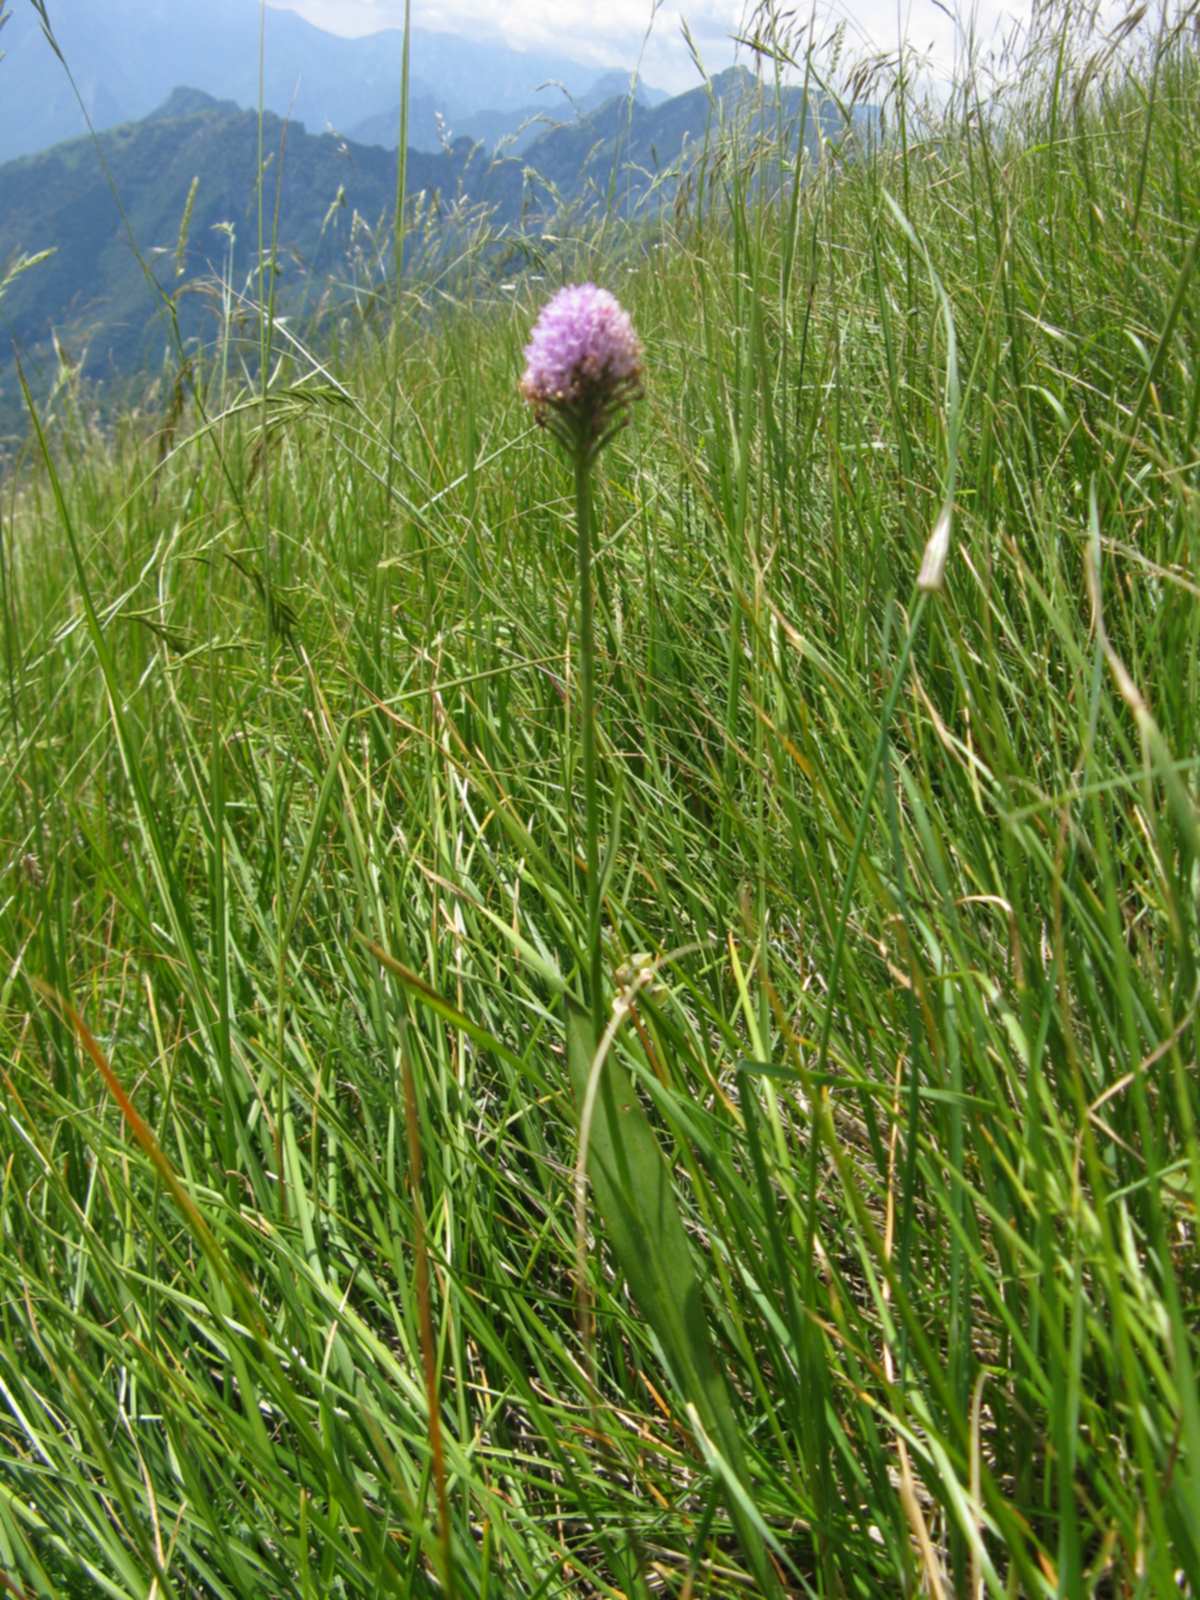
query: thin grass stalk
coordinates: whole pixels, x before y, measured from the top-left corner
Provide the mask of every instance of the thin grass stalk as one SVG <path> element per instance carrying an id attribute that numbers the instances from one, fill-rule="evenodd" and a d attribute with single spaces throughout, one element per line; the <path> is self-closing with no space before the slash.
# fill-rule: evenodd
<path id="1" fill-rule="evenodd" d="M 431 1287 L 422 1180 L 423 1166 L 422 1146 L 415 1083 L 408 1040 L 402 1037 L 400 1049 L 403 1080 L 405 1121 L 409 1156 L 409 1183 L 413 1208 L 413 1242 L 416 1292 L 429 1428 L 429 1440 L 438 1516 L 438 1529 L 443 1569 L 442 1576 L 447 1595 L 454 1600 L 457 1590 L 441 1422 L 441 1408 L 437 1348 L 432 1318 Z"/>
<path id="2" fill-rule="evenodd" d="M 405 0 L 401 72 L 400 120 L 393 230 L 393 259 L 394 299 L 389 344 L 389 387 L 385 505 L 391 502 L 396 462 L 395 435 L 399 388 L 399 335 L 405 247 L 411 39 L 411 0 Z"/>

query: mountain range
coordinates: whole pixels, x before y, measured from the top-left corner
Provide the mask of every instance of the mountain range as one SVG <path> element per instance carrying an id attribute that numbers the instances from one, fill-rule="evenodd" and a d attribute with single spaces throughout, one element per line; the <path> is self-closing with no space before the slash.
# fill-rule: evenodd
<path id="1" fill-rule="evenodd" d="M 632 98 L 642 107 L 653 108 L 670 97 L 619 69 L 600 74 L 585 93 L 573 95 L 561 80 L 544 82 L 540 99 L 525 106 L 467 112 L 450 121 L 443 113 L 433 112 L 438 142 L 442 147 L 459 137 L 466 137 L 494 151 L 502 146 L 507 153 L 522 154 L 547 130 L 579 121 L 614 98 Z M 349 137 L 360 143 L 379 144 L 394 149 L 399 145 L 400 121 L 397 107 L 359 121 L 349 132 Z M 410 104 L 409 143 L 411 148 L 433 149 L 437 146 L 413 135 L 414 109 Z"/>
<path id="2" fill-rule="evenodd" d="M 119 377 L 160 363 L 169 341 L 162 296 L 174 296 L 184 339 L 212 336 L 221 302 L 257 285 L 259 114 L 189 87 L 174 91 L 151 116 L 0 165 L 0 409 L 12 420 L 16 386 L 8 352 L 15 347 L 32 366 L 52 373 L 61 350 L 92 378 Z M 731 68 L 705 85 L 652 107 L 625 91 L 572 122 L 539 131 L 520 156 L 493 154 L 464 136 L 433 152 L 409 149 L 406 186 L 413 209 L 406 266 L 427 276 L 485 220 L 502 250 L 506 232 L 545 253 L 548 221 L 600 209 L 650 216 L 670 201 L 714 123 L 741 123 L 751 135 L 763 117 L 789 119 L 795 144 L 844 135 L 843 118 L 830 103 L 806 108 L 801 90 L 788 90 L 777 103 L 745 68 Z M 295 318 L 369 298 L 391 271 L 396 152 L 263 115 L 263 201 L 268 230 L 278 215 L 276 309 Z M 3 287 L 7 264 L 45 249 L 54 253 Z M 131 239 L 160 285 L 149 284 Z"/>
<path id="3" fill-rule="evenodd" d="M 63 59 L 50 47 L 38 8 L 26 0 L 11 13 L 1 41 L 7 58 L 0 68 L 0 163 L 86 133 L 84 110 L 97 132 L 150 115 L 181 82 L 249 109 L 260 102 L 260 41 L 263 107 L 317 132 L 336 131 L 358 142 L 397 144 L 403 33 L 394 29 L 359 38 L 344 38 L 316 28 L 290 10 L 260 9 L 255 0 L 40 0 Z M 411 47 L 408 145 L 436 153 L 446 140 L 463 134 L 493 144 L 540 114 L 561 120 L 591 109 L 628 85 L 629 73 L 606 74 L 564 56 L 513 50 L 501 41 L 413 29 Z M 667 97 L 644 86 L 648 104 Z"/>

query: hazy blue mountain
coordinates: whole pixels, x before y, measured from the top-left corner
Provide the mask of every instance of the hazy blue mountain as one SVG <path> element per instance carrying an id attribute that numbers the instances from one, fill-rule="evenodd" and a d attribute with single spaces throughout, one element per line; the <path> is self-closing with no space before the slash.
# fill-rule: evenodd
<path id="1" fill-rule="evenodd" d="M 452 118 L 442 109 L 440 121 L 435 115 L 424 121 L 410 104 L 409 147 L 433 151 L 442 148 L 447 138 L 465 137 L 481 143 L 491 152 L 503 143 L 505 150 L 520 155 L 541 135 L 554 128 L 575 122 L 615 97 L 628 98 L 631 81 L 630 74 L 617 70 L 602 73 L 586 91 L 574 97 L 559 81 L 546 81 L 529 104 L 507 109 L 491 107 Z M 350 139 L 397 149 L 399 141 L 399 110 L 392 110 L 366 118 L 347 131 Z M 638 81 L 635 92 L 638 102 L 650 108 L 668 99 L 665 93 Z"/>
<path id="2" fill-rule="evenodd" d="M 734 66 L 713 78 L 709 84 L 652 105 L 620 95 L 583 117 L 543 134 L 528 145 L 522 157 L 565 201 L 611 203 L 626 212 L 641 204 L 654 186 L 662 203 L 672 198 L 692 152 L 698 154 L 712 122 L 738 122 L 750 134 L 765 123 L 774 130 L 781 115 L 798 140 L 802 125 L 807 146 L 814 149 L 822 133 L 835 140 L 846 131 L 843 115 L 832 102 L 812 103 L 806 116 L 803 89 L 785 88 L 777 104 L 773 90 L 763 91 L 749 69 Z"/>
<path id="3" fill-rule="evenodd" d="M 798 140 L 804 102 L 799 89 L 764 101 L 750 72 L 732 68 L 707 86 L 652 106 L 623 92 L 583 117 L 540 133 L 522 156 L 493 158 L 467 137 L 435 152 L 409 150 L 408 186 L 437 224 L 421 233 L 427 250 L 449 249 L 460 236 L 465 212 L 485 210 L 497 231 L 517 222 L 539 231 L 558 206 L 615 206 L 620 212 L 668 201 L 715 119 L 739 118 L 751 132 L 759 118 L 785 116 Z M 93 378 L 128 373 L 160 363 L 169 338 L 160 302 L 138 265 L 93 141 L 84 137 L 0 166 L 0 274 L 21 255 L 52 248 L 56 254 L 11 282 L 1 305 L 5 341 L 0 352 L 0 410 L 12 417 L 13 382 L 7 359 L 13 343 L 35 364 L 52 353 L 52 329 Z M 100 147 L 139 247 L 166 291 L 177 296 L 185 336 L 211 337 L 216 330 L 214 297 L 203 288 L 223 274 L 236 291 L 251 281 L 256 266 L 258 117 L 229 99 L 218 101 L 194 87 L 176 90 L 152 115 L 101 133 Z M 329 134 L 310 134 L 269 114 L 265 117 L 267 215 L 273 217 L 279 189 L 278 311 L 305 317 L 322 304 L 344 304 L 351 283 L 376 285 L 390 264 L 390 218 L 396 183 L 396 153 Z M 828 104 L 820 112 L 821 128 L 832 137 L 843 131 L 840 117 Z M 195 188 L 184 249 L 178 242 L 194 179 Z M 816 107 L 805 122 L 810 145 L 818 138 Z"/>
<path id="4" fill-rule="evenodd" d="M 48 12 L 57 38 L 97 129 L 148 115 L 181 80 L 250 109 L 259 100 L 259 9 L 254 0 L 48 0 Z M 399 100 L 402 35 L 397 29 L 358 39 L 341 38 L 314 27 L 290 11 L 267 10 L 264 99 L 267 109 L 302 122 L 310 132 L 356 128 L 366 116 L 392 113 Z M 469 39 L 414 28 L 411 67 L 414 129 L 432 129 L 437 110 L 452 120 L 480 110 L 511 110 L 531 103 L 541 82 L 558 78 L 573 93 L 585 93 L 595 80 L 595 70 L 554 54 L 513 51 L 498 40 Z M 3 33 L 7 59 L 0 63 L 0 162 L 84 133 L 85 124 L 62 64 L 47 44 L 34 6 L 23 0 Z M 423 147 L 437 149 L 435 135 Z"/>
<path id="5" fill-rule="evenodd" d="M 431 101 L 420 107 L 409 103 L 408 147 L 432 152 L 444 147 L 445 143 L 457 137 L 467 137 L 491 150 L 504 140 L 514 138 L 523 146 L 547 127 L 540 107 L 530 105 L 508 110 L 488 109 L 450 119 L 444 108 Z M 398 109 L 393 108 L 364 118 L 347 130 L 347 137 L 356 142 L 396 150 L 399 144 L 400 120 Z"/>
<path id="6" fill-rule="evenodd" d="M 595 110 L 613 98 L 628 95 L 631 83 L 631 74 L 620 69 L 611 69 L 598 76 L 586 92 L 575 97 L 575 108 L 578 113 L 585 114 Z M 638 101 L 649 107 L 654 107 L 671 97 L 665 92 L 649 85 L 640 77 L 636 79 L 635 94 Z"/>
<path id="7" fill-rule="evenodd" d="M 412 68 L 453 116 L 480 108 L 506 110 L 529 104 L 536 96 L 539 86 L 549 80 L 562 81 L 572 93 L 584 92 L 595 79 L 595 68 L 553 53 L 513 50 L 496 37 L 472 37 L 413 29 Z M 401 35 L 393 30 L 356 43 L 394 50 L 394 60 L 399 61 Z M 388 109 L 399 100 L 396 93 L 380 109 Z"/>

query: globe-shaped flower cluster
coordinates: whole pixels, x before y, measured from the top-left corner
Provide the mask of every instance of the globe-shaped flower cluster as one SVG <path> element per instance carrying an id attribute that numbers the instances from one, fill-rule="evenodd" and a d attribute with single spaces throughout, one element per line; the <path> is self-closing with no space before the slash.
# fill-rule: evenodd
<path id="1" fill-rule="evenodd" d="M 611 293 L 590 283 L 564 287 L 542 309 L 525 352 L 526 368 L 519 388 L 541 424 L 548 426 L 569 448 L 595 453 L 627 417 L 629 403 L 641 394 L 642 349 L 629 316 Z"/>

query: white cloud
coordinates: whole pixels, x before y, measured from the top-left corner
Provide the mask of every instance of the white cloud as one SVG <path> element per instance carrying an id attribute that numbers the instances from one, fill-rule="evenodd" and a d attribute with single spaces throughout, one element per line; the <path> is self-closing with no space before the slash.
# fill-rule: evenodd
<path id="1" fill-rule="evenodd" d="M 539 50 L 604 67 L 634 65 L 649 29 L 642 67 L 647 80 L 673 91 L 698 82 L 682 37 L 680 22 L 684 15 L 706 61 L 710 53 L 715 70 L 727 66 L 733 55 L 732 35 L 737 31 L 742 15 L 741 0 L 663 0 L 652 20 L 651 0 L 606 0 L 599 8 L 593 0 L 412 0 L 413 26 L 477 37 L 501 37 L 511 48 Z M 317 26 L 345 35 L 361 35 L 404 24 L 404 0 L 267 0 L 271 4 L 294 10 Z"/>
<path id="2" fill-rule="evenodd" d="M 646 80 L 674 93 L 699 81 L 683 38 L 681 23 L 685 19 L 709 70 L 720 70 L 734 58 L 733 38 L 744 28 L 754 8 L 751 0 L 664 0 L 653 10 L 653 0 L 508 0 L 412 0 L 414 26 L 480 37 L 499 36 L 511 47 L 546 51 L 602 66 L 631 66 L 638 58 L 653 15 L 653 25 L 641 59 Z M 842 22 L 851 56 L 895 48 L 899 28 L 910 45 L 933 58 L 939 76 L 950 78 L 957 40 L 964 25 L 953 22 L 941 0 L 900 0 L 899 21 L 896 0 L 829 0 L 820 8 L 827 30 Z M 360 35 L 403 24 L 405 0 L 268 0 L 298 12 L 313 24 L 337 33 Z M 977 36 L 985 40 L 1026 12 L 1010 0 L 977 0 L 973 12 Z"/>

